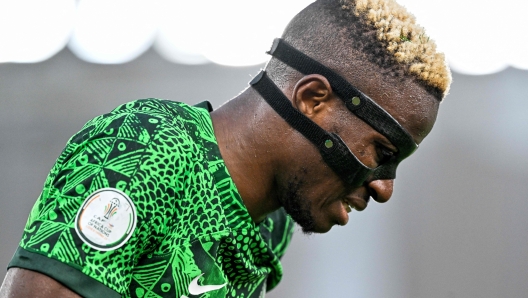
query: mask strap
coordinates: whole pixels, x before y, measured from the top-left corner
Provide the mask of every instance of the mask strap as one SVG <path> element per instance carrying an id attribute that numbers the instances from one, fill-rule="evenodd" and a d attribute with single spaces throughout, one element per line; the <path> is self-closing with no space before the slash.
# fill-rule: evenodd
<path id="1" fill-rule="evenodd" d="M 271 49 L 268 53 L 291 67 L 304 74 L 319 74 L 326 77 L 334 91 L 344 102 L 349 110 L 377 131 L 386 137 L 392 144 L 398 148 L 398 159 L 401 160 L 412 154 L 418 147 L 408 132 L 387 112 L 366 95 L 349 83 L 342 77 L 327 67 L 299 51 L 280 38 L 276 38 Z"/>
<path id="2" fill-rule="evenodd" d="M 320 127 L 299 111 L 293 107 L 290 101 L 282 92 L 271 80 L 267 75 L 265 71 L 262 71 L 249 83 L 266 101 L 289 125 L 300 133 L 317 147 L 325 163 L 340 177 L 348 184 L 356 187 L 362 184 L 374 170 L 363 165 L 349 149 L 338 135 L 326 131 Z"/>

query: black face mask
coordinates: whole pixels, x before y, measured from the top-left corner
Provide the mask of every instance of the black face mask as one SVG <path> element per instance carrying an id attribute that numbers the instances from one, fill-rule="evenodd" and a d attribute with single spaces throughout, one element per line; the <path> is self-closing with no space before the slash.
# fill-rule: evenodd
<path id="1" fill-rule="evenodd" d="M 388 139 L 398 150 L 395 154 L 376 168 L 370 168 L 364 165 L 350 150 L 338 135 L 324 130 L 292 106 L 291 102 L 262 70 L 258 75 L 249 83 L 286 122 L 314 144 L 318 149 L 324 161 L 345 183 L 353 187 L 361 186 L 367 181 L 387 179 L 394 179 L 396 175 L 396 169 L 399 163 L 414 152 L 418 147 L 409 133 L 387 112 L 366 95 L 360 91 L 335 72 L 294 48 L 281 39 L 275 39 L 272 48 L 268 53 L 291 67 L 304 74 L 318 74 L 324 76 L 329 82 L 333 90 L 345 104 L 351 112 Z"/>

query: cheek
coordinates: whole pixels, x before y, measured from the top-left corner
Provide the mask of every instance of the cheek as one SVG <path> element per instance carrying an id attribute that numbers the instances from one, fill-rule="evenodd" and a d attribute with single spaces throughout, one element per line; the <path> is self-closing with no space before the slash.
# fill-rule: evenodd
<path id="1" fill-rule="evenodd" d="M 341 138 L 356 157 L 366 166 L 372 168 L 377 167 L 377 157 L 376 148 L 373 140 L 375 140 L 379 133 L 366 123 L 353 114 L 344 107 L 344 108 L 338 111 L 333 119 L 332 123 L 327 125 L 326 130 L 337 134 Z"/>
<path id="2" fill-rule="evenodd" d="M 301 190 L 303 197 L 311 202 L 311 207 L 312 211 L 324 209 L 324 206 L 334 201 L 338 198 L 341 198 L 346 195 L 346 188 L 343 181 L 330 169 L 326 166 L 316 173 L 305 179 L 306 184 L 304 186 Z"/>
<path id="3" fill-rule="evenodd" d="M 360 162 L 364 165 L 368 167 L 373 168 L 377 167 L 377 156 L 376 147 L 374 142 L 379 134 L 371 127 L 365 123 L 361 121 L 355 123 L 353 127 L 346 132 L 342 133 L 340 136 L 348 147 Z"/>
<path id="4" fill-rule="evenodd" d="M 292 187 L 296 188 L 303 197 L 309 198 L 318 197 L 322 194 L 323 186 L 332 181 L 339 181 L 340 179 L 326 164 L 323 160 L 317 149 L 309 142 L 302 150 L 302 154 L 292 154 L 286 165 L 277 177 L 277 178 L 283 189 L 291 189 Z"/>

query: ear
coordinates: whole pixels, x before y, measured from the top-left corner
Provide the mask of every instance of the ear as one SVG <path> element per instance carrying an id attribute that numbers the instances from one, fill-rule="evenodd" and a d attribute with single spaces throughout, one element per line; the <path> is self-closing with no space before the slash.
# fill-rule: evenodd
<path id="1" fill-rule="evenodd" d="M 328 103 L 334 96 L 329 82 L 325 77 L 317 74 L 311 74 L 304 77 L 298 81 L 294 88 L 292 96 L 292 104 L 302 113 L 313 120 L 328 109 Z"/>

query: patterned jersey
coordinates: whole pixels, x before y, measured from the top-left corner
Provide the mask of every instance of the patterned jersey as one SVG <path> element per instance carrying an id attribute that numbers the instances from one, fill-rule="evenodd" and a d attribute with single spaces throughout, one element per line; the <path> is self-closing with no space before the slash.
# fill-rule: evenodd
<path id="1" fill-rule="evenodd" d="M 266 291 L 276 286 L 282 275 L 282 268 L 279 260 L 290 241 L 294 224 L 281 208 L 257 226 L 251 219 L 220 154 L 209 113 L 210 106 L 207 102 L 195 107 L 175 102 L 156 99 L 144 99 L 121 105 L 110 113 L 94 118 L 85 125 L 82 130 L 71 138 L 50 172 L 40 196 L 31 212 L 19 246 L 9 266 L 29 269 L 49 275 L 83 297 L 263 297 Z"/>

